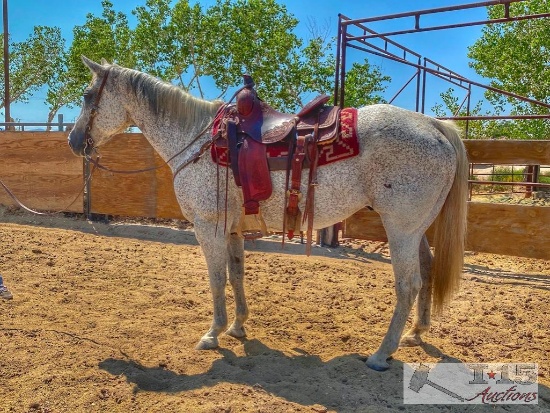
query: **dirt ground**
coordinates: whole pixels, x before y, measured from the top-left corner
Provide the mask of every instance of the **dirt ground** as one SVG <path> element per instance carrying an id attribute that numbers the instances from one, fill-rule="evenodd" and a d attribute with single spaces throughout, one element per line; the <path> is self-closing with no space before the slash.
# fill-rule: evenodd
<path id="1" fill-rule="evenodd" d="M 364 365 L 365 358 L 377 348 L 386 331 L 394 304 L 393 278 L 387 246 L 383 243 L 347 240 L 339 249 L 315 248 L 313 257 L 305 257 L 303 244 L 287 244 L 283 251 L 278 238 L 247 243 L 246 263 L 247 277 L 246 286 L 251 316 L 247 324 L 248 339 L 240 340 L 222 335 L 218 351 L 199 352 L 193 348 L 211 323 L 212 309 L 205 263 L 191 229 L 126 223 L 90 223 L 78 217 L 38 217 L 4 209 L 0 211 L 0 270 L 15 299 L 0 301 L 0 412 L 485 412 L 550 412 L 550 261 L 468 252 L 461 290 L 445 314 L 435 319 L 422 347 L 399 349 L 387 372 L 374 372 Z M 539 364 L 539 404 L 535 406 L 513 406 L 403 405 L 403 363 L 438 362 L 535 362 Z M 228 312 L 233 313 L 232 293 L 228 287 Z"/>

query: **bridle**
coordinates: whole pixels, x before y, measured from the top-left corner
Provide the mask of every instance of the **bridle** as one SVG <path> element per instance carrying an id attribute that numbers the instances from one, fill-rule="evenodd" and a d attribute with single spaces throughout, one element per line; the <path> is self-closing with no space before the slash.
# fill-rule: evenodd
<path id="1" fill-rule="evenodd" d="M 104 75 L 98 91 L 94 101 L 92 107 L 88 121 L 85 130 L 85 146 L 84 153 L 86 153 L 86 149 L 89 148 L 92 150 L 94 149 L 94 141 L 90 134 L 93 124 L 94 120 L 98 113 L 99 109 L 99 103 L 110 72 L 110 68 L 107 68 Z"/>
<path id="2" fill-rule="evenodd" d="M 84 151 L 86 159 L 92 163 L 94 167 L 115 173 L 123 173 L 130 174 L 146 172 L 159 169 L 165 164 L 141 169 L 124 171 L 111 169 L 104 166 L 99 163 L 99 156 L 95 159 L 86 153 L 88 148 L 90 149 L 90 153 L 95 150 L 94 141 L 90 133 L 93 126 L 93 123 L 99 111 L 99 103 L 110 72 L 110 68 L 107 68 L 104 75 L 92 106 L 88 121 L 85 128 L 85 132 L 84 136 L 85 140 L 85 147 Z M 179 167 L 174 176 L 189 164 L 197 161 L 208 148 L 212 145 L 213 141 L 209 141 L 205 144 L 204 144 L 198 152 L 192 156 L 190 160 L 183 165 Z M 173 156 L 167 161 L 163 162 L 166 164 L 189 148 L 199 138 L 207 132 L 212 125 L 212 121 L 209 125 L 200 132 L 190 144 Z"/>

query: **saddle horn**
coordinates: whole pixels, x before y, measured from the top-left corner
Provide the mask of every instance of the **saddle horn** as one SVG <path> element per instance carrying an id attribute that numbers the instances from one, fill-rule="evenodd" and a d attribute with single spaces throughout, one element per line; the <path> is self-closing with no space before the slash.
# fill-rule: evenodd
<path id="1" fill-rule="evenodd" d="M 244 85 L 237 95 L 236 100 L 237 109 L 240 115 L 245 116 L 249 115 L 252 111 L 256 102 L 258 99 L 256 92 L 254 88 L 255 84 L 251 76 L 247 74 L 243 74 L 243 81 Z"/>

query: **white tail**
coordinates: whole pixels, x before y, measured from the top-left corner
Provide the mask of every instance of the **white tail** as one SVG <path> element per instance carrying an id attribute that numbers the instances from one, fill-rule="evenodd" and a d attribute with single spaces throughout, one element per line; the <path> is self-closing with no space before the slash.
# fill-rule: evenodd
<path id="1" fill-rule="evenodd" d="M 434 313 L 440 313 L 444 306 L 458 289 L 463 268 L 467 217 L 468 162 L 466 150 L 460 137 L 458 128 L 450 121 L 437 121 L 436 126 L 446 137 L 455 149 L 457 160 L 457 166 L 454 180 L 452 186 L 436 222 L 433 245 L 435 249 L 432 265 L 431 275 L 433 282 L 433 307 Z"/>

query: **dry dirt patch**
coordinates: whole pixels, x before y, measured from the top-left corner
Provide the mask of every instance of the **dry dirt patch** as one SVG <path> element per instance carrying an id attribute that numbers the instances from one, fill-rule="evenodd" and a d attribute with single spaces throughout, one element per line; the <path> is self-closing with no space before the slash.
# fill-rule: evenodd
<path id="1" fill-rule="evenodd" d="M 3 210 L 0 214 L 0 270 L 15 296 L 13 301 L 0 301 L 0 411 L 15 412 L 390 412 L 486 411 L 482 406 L 404 406 L 402 363 L 449 361 L 473 362 L 532 361 L 540 363 L 540 403 L 536 408 L 490 407 L 487 411 L 543 411 L 550 408 L 550 362 L 549 357 L 550 261 L 469 253 L 461 290 L 444 316 L 435 320 L 423 347 L 399 349 L 388 372 L 379 373 L 366 368 L 363 361 L 377 347 L 386 330 L 394 303 L 392 271 L 386 243 L 346 241 L 339 249 L 314 248 L 314 257 L 304 257 L 302 245 L 288 244 L 283 251 L 275 238 L 247 244 L 246 285 L 251 314 L 246 341 L 223 336 L 218 351 L 198 352 L 192 348 L 210 325 L 212 309 L 205 263 L 191 230 L 171 227 L 90 223 L 78 218 L 32 216 Z M 232 313 L 232 294 L 228 288 L 228 307 Z"/>

